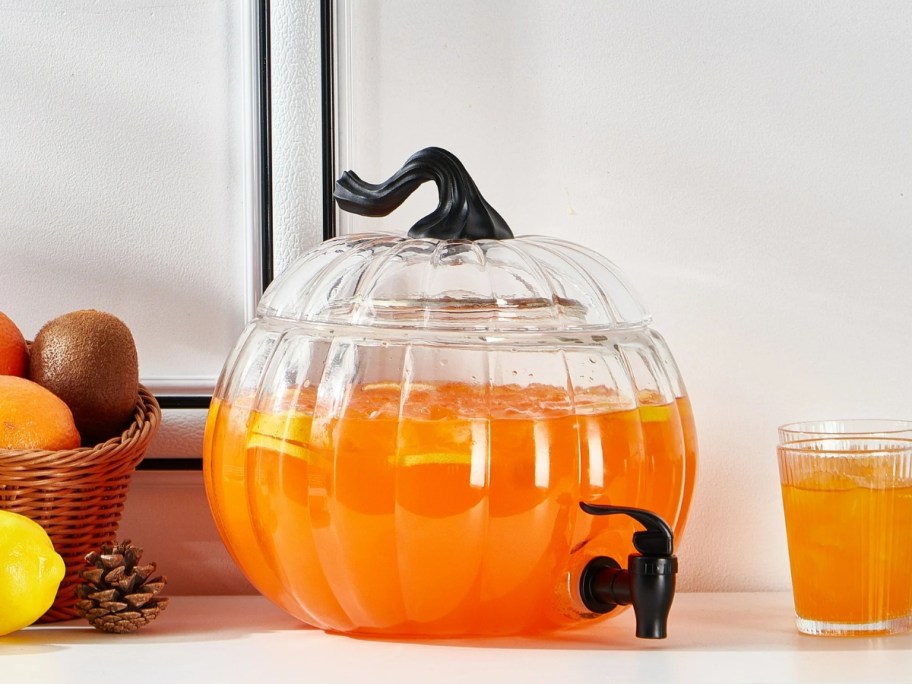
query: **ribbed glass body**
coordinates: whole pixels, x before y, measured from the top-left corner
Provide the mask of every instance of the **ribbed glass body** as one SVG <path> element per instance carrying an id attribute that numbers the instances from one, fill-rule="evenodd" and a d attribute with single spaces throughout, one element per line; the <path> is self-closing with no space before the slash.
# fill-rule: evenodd
<path id="1" fill-rule="evenodd" d="M 227 362 L 210 408 L 204 448 L 207 493 L 220 533 L 235 560 L 257 588 L 289 612 L 314 625 L 335 630 L 414 635 L 534 633 L 595 618 L 581 606 L 574 583 L 579 567 L 596 554 L 627 560 L 634 523 L 615 517 L 591 518 L 578 508 L 578 501 L 642 507 L 660 513 L 680 535 L 686 520 L 695 476 L 696 440 L 689 400 L 671 354 L 633 292 L 613 265 L 571 244 L 543 238 L 466 241 L 443 241 L 375 234 L 328 240 L 273 284 Z"/>

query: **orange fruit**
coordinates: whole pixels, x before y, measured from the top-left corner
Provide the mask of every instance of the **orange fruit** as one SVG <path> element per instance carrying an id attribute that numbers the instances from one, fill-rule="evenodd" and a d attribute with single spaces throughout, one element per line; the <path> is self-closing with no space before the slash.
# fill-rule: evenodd
<path id="1" fill-rule="evenodd" d="M 65 403 L 50 391 L 25 378 L 0 375 L 0 448 L 56 450 L 77 448 L 80 444 L 80 436 L 75 425 L 71 411 Z"/>
<path id="2" fill-rule="evenodd" d="M 11 375 L 21 377 L 26 375 L 28 363 L 28 349 L 23 335 L 14 322 L 6 315 L 0 312 L 0 375 Z"/>

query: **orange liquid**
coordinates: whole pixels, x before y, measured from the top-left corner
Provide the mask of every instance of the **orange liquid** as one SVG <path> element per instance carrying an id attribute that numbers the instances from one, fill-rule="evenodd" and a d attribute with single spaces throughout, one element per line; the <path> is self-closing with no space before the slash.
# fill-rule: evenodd
<path id="1" fill-rule="evenodd" d="M 677 521 L 689 498 L 680 408 L 675 404 L 612 411 L 609 397 L 587 397 L 587 404 L 602 409 L 576 416 L 558 390 L 541 386 L 474 389 L 460 383 L 414 386 L 404 402 L 397 384 L 354 386 L 343 410 L 323 406 L 315 390 L 292 390 L 253 411 L 250 402 L 213 403 L 205 453 L 210 498 L 219 528 L 237 563 L 260 591 L 305 621 L 324 628 L 377 633 L 434 634 L 536 633 L 580 620 L 567 588 L 573 549 L 583 545 L 587 557 L 609 554 L 625 564 L 634 525 L 619 516 L 590 517 L 578 509 L 579 500 L 654 508 L 670 522 Z"/>
<path id="2" fill-rule="evenodd" d="M 304 621 L 311 622 L 311 616 L 298 605 L 286 592 L 279 577 L 263 556 L 257 552 L 257 537 L 247 497 L 246 463 L 246 414 L 213 401 L 208 414 L 203 447 L 205 484 L 210 506 L 218 529 L 230 555 L 256 589 L 293 615 Z"/>
<path id="3" fill-rule="evenodd" d="M 782 487 L 796 613 L 803 618 L 817 621 L 860 624 L 894 619 L 912 614 L 912 486 L 882 489 L 874 489 L 853 485 L 849 480 L 813 481 Z"/>
<path id="4" fill-rule="evenodd" d="M 685 397 L 680 397 L 672 404 L 651 403 L 654 399 L 646 393 L 639 399 L 645 403 L 638 408 L 647 459 L 647 483 L 639 507 L 658 513 L 676 532 L 675 544 L 679 543 L 688 515 L 695 482 L 697 451 L 695 426 L 689 400 Z"/>
<path id="5" fill-rule="evenodd" d="M 675 402 L 680 417 L 684 448 L 683 463 L 683 488 L 680 509 L 673 525 L 676 534 L 675 543 L 679 545 L 689 517 L 690 507 L 692 502 L 696 478 L 698 446 L 695 423 L 691 405 L 687 397 L 678 397 Z M 671 467 L 671 470 L 675 470 L 681 466 L 676 464 Z"/>

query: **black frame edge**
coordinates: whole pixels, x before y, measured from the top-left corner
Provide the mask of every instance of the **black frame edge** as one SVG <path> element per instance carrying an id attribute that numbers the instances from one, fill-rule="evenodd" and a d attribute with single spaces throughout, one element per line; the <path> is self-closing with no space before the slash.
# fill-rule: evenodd
<path id="1" fill-rule="evenodd" d="M 264 292 L 274 278 L 273 249 L 272 141 L 271 55 L 271 11 L 270 0 L 258 0 L 258 48 L 259 88 L 259 125 L 260 193 L 261 205 L 260 210 L 261 232 L 261 281 Z"/>
<path id="2" fill-rule="evenodd" d="M 195 458 L 160 457 L 143 459 L 137 466 L 137 471 L 181 471 L 185 472 L 189 471 L 198 472 L 202 471 L 202 458 Z"/>
<path id="3" fill-rule="evenodd" d="M 212 399 L 211 395 L 158 395 L 156 398 L 161 409 L 208 409 Z"/>
<path id="4" fill-rule="evenodd" d="M 336 236 L 336 223 L 335 204 L 333 195 L 335 176 L 335 37 L 334 0 L 320 0 L 321 66 L 322 174 L 323 188 L 322 199 L 323 239 L 328 240 Z"/>

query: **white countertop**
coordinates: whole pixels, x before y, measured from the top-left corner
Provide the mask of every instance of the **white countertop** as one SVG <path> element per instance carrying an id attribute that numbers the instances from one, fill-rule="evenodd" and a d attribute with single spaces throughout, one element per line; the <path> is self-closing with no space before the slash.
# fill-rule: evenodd
<path id="1" fill-rule="evenodd" d="M 633 638 L 633 614 L 629 611 L 603 623 L 539 638 L 508 638 L 419 641 L 366 639 L 325 633 L 298 623 L 258 596 L 172 597 L 169 607 L 154 623 L 132 635 L 105 635 L 81 621 L 34 626 L 0 639 L 0 681 L 63 684 L 74 682 L 174 683 L 187 682 L 264 682 L 404 684 L 411 681 L 429 684 L 456 682 L 587 683 L 728 682 L 912 682 L 912 634 L 873 638 L 827 638 L 803 636 L 795 632 L 790 595 L 786 593 L 682 594 L 675 597 L 666 641 L 646 641 Z"/>

